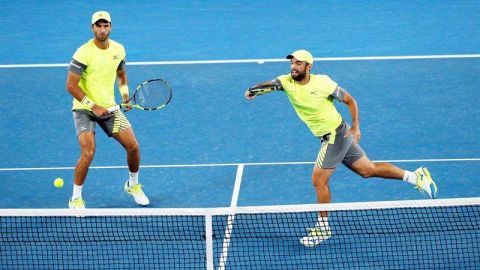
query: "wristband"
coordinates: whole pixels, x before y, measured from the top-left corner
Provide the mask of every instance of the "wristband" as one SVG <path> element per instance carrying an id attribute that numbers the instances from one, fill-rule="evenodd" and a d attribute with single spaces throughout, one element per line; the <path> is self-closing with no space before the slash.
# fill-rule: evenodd
<path id="1" fill-rule="evenodd" d="M 89 98 L 85 95 L 83 99 L 82 98 L 81 103 L 87 106 L 91 109 L 95 106 L 95 103 Z"/>
<path id="2" fill-rule="evenodd" d="M 126 84 L 119 86 L 119 90 L 123 98 L 124 95 L 128 95 L 129 93 L 129 88 L 127 84 Z"/>

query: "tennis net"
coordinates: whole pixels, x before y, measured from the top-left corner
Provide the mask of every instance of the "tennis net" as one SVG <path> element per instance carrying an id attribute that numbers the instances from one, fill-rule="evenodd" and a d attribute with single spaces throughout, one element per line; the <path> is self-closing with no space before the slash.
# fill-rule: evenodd
<path id="1" fill-rule="evenodd" d="M 436 200 L 330 204 L 223 208 L 161 209 L 88 209 L 81 212 L 73 212 L 67 209 L 0 209 L 0 269 L 346 269 L 472 269 L 480 266 L 480 198 Z M 315 247 L 304 247 L 299 240 L 307 234 L 306 229 L 315 225 L 319 211 L 328 211 L 332 237 Z"/>

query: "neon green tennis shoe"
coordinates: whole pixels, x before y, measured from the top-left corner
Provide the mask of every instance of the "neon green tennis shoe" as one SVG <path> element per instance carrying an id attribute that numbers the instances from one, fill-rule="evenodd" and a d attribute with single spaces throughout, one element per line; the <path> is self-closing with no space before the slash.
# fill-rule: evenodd
<path id="1" fill-rule="evenodd" d="M 127 180 L 124 186 L 124 188 L 125 192 L 133 196 L 136 203 L 143 206 L 147 206 L 149 204 L 149 200 L 147 196 L 145 194 L 142 189 L 142 185 L 141 184 L 137 184 L 132 186 L 129 186 L 129 181 Z"/>
<path id="2" fill-rule="evenodd" d="M 414 171 L 417 176 L 416 188 L 422 193 L 424 194 L 426 193 L 430 198 L 435 199 L 437 196 L 437 186 L 434 180 L 433 180 L 429 171 L 426 167 L 421 167 Z"/>
<path id="3" fill-rule="evenodd" d="M 85 201 L 81 198 L 77 198 L 72 200 L 70 197 L 69 203 L 69 205 L 68 203 L 70 209 L 85 209 Z"/>
<path id="4" fill-rule="evenodd" d="M 332 231 L 331 231 L 330 227 L 323 228 L 317 227 L 313 227 L 315 228 L 308 228 L 307 230 L 309 231 L 307 236 L 301 238 L 300 240 L 301 244 L 302 244 L 307 247 L 314 247 L 329 239 L 332 235 Z"/>

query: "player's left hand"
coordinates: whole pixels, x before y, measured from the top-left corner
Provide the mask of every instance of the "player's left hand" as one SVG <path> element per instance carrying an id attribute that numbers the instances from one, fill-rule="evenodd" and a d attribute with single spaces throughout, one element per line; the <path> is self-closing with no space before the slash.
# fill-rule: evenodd
<path id="1" fill-rule="evenodd" d="M 130 100 L 129 95 L 125 94 L 127 95 L 122 96 L 122 103 L 126 105 L 123 107 L 122 107 L 124 112 L 127 112 L 131 110 L 132 108 Z"/>
<path id="2" fill-rule="evenodd" d="M 361 134 L 359 126 L 353 125 L 350 129 L 346 131 L 345 136 L 346 137 L 352 135 L 355 142 L 358 143 L 361 137 Z"/>

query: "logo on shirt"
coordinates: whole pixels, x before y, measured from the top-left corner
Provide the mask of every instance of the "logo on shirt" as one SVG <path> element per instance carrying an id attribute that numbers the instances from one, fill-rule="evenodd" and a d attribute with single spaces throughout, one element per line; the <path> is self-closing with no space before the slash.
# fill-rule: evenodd
<path id="1" fill-rule="evenodd" d="M 316 91 L 310 91 L 310 95 L 314 95 L 318 96 L 318 92 Z"/>
<path id="2" fill-rule="evenodd" d="M 114 55 L 113 58 L 113 60 L 118 60 L 119 58 L 119 56 L 118 55 Z"/>

